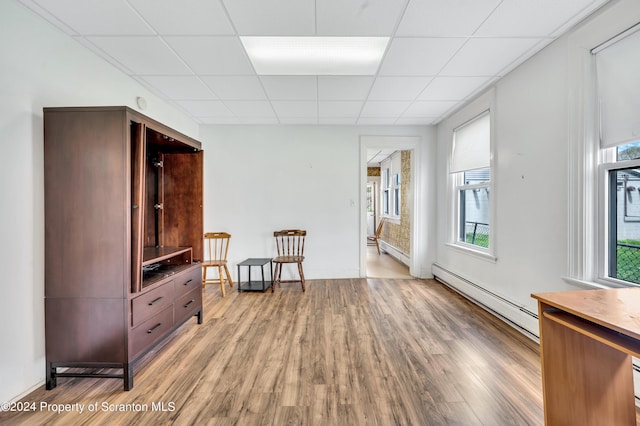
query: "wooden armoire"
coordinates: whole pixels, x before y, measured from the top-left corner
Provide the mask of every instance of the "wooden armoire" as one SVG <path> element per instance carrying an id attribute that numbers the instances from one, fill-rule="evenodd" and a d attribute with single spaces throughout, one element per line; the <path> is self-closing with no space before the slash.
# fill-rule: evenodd
<path id="1" fill-rule="evenodd" d="M 45 249 L 45 297 L 46 389 L 55 388 L 58 377 L 100 377 L 123 378 L 125 391 L 132 388 L 135 361 L 193 316 L 202 324 L 201 264 L 203 252 L 203 152 L 199 142 L 127 107 L 44 108 Z"/>

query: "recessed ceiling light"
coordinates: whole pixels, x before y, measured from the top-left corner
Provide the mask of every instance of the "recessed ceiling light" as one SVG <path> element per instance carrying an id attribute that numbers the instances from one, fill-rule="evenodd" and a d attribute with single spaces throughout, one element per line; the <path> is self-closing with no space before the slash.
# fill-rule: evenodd
<path id="1" fill-rule="evenodd" d="M 389 37 L 239 37 L 258 75 L 375 75 L 389 40 Z"/>

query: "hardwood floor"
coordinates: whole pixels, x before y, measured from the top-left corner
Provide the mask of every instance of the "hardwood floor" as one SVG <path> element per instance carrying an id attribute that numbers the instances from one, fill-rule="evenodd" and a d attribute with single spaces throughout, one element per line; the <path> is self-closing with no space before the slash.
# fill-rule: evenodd
<path id="1" fill-rule="evenodd" d="M 273 293 L 238 293 L 234 290 L 221 299 L 218 288 L 206 286 L 204 323 L 198 326 L 194 318 L 136 367 L 134 389 L 124 393 L 121 380 L 58 378 L 58 387 L 48 392 L 41 387 L 22 400 L 38 404 L 35 413 L 0 413 L 0 424 L 105 425 L 153 424 L 268 425 L 298 424 L 303 425 L 541 425 L 543 421 L 538 345 L 433 280 L 354 279 L 350 280 L 308 280 L 305 294 L 297 284 L 284 284 Z M 54 413 L 54 404 L 79 404 L 85 412 Z M 97 411 L 89 412 L 89 405 L 97 403 Z M 157 411 L 161 403 L 167 411 Z"/>
<path id="2" fill-rule="evenodd" d="M 412 278 L 409 272 L 409 268 L 398 260 L 383 251 L 379 255 L 375 246 L 367 246 L 367 261 L 366 265 L 367 277 L 372 278 L 394 278 L 405 279 Z"/>

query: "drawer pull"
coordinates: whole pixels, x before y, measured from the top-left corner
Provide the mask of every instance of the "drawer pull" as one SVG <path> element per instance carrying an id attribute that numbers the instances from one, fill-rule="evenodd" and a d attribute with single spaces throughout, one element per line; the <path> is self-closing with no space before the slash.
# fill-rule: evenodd
<path id="1" fill-rule="evenodd" d="M 193 299 L 191 300 L 184 305 L 183 307 L 186 308 L 196 300 Z"/>
<path id="2" fill-rule="evenodd" d="M 149 306 L 155 305 L 154 304 L 164 298 L 161 296 L 148 303 Z"/>
<path id="3" fill-rule="evenodd" d="M 150 334 L 152 333 L 163 324 L 161 323 L 159 323 L 157 324 L 151 328 L 147 330 L 147 333 Z"/>
<path id="4" fill-rule="evenodd" d="M 188 281 L 184 283 L 185 286 L 192 282 L 194 280 L 190 279 Z"/>

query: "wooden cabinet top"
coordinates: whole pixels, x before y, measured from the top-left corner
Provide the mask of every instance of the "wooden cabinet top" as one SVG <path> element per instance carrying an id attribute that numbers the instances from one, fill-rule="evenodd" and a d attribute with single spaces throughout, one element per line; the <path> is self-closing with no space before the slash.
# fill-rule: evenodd
<path id="1" fill-rule="evenodd" d="M 126 106 L 91 106 L 87 107 L 46 107 L 42 109 L 46 113 L 53 113 L 57 112 L 62 113 L 86 113 L 115 112 L 120 111 L 134 121 L 145 124 L 149 128 L 153 129 L 157 132 L 158 138 L 163 138 L 163 144 L 168 145 L 172 143 L 178 144 L 185 144 L 192 147 L 196 150 L 201 150 L 201 143 L 198 141 L 151 118 L 137 111 Z"/>
<path id="2" fill-rule="evenodd" d="M 540 302 L 576 316 L 583 319 L 616 331 L 624 335 L 640 340 L 640 288 L 622 288 L 616 289 L 579 290 L 575 291 L 538 293 L 530 295 Z"/>

